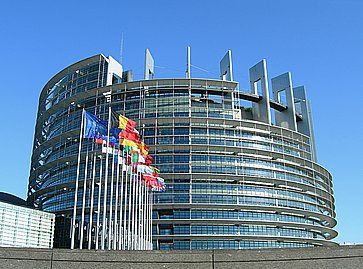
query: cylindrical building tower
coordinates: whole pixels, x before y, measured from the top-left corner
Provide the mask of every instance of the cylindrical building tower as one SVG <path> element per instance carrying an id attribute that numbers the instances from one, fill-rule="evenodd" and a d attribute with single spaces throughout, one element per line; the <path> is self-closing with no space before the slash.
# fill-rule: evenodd
<path id="1" fill-rule="evenodd" d="M 272 97 L 270 98 L 265 60 L 250 68 L 251 91 L 240 91 L 237 82 L 233 81 L 231 55 L 230 50 L 221 61 L 221 76 L 219 80 L 190 78 L 160 79 L 151 79 L 154 74 L 153 59 L 147 49 L 145 69 L 145 80 L 133 81 L 131 71 L 123 72 L 121 66 L 110 57 L 99 55 L 81 61 L 66 68 L 51 79 L 43 89 L 40 97 L 30 175 L 28 200 L 42 210 L 56 213 L 58 217 L 55 247 L 67 246 L 76 172 L 78 140 L 81 112 L 77 107 L 84 107 L 105 119 L 107 111 L 104 93 L 111 93 L 111 106 L 113 110 L 135 120 L 155 162 L 166 182 L 166 192 L 154 195 L 153 229 L 154 249 L 232 249 L 278 247 L 303 247 L 336 244 L 331 241 L 338 234 L 332 229 L 336 224 L 331 174 L 316 162 L 316 157 L 310 108 L 304 87 L 292 88 L 291 75 L 287 73 L 272 79 Z"/>

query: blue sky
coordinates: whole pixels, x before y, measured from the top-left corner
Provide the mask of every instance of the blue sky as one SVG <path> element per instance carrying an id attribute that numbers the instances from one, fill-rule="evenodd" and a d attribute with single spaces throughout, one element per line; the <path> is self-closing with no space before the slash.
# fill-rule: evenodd
<path id="1" fill-rule="evenodd" d="M 119 58 L 121 34 L 124 33 L 123 62 L 125 69 L 133 69 L 136 79 L 141 78 L 145 48 L 150 48 L 157 65 L 161 67 L 156 69 L 156 77 L 167 77 L 184 76 L 186 52 L 186 46 L 190 45 L 192 50 L 192 64 L 209 71 L 192 69 L 192 77 L 217 77 L 220 59 L 228 49 L 232 50 L 235 80 L 239 81 L 241 88 L 248 89 L 248 68 L 263 58 L 267 60 L 269 78 L 291 70 L 294 86 L 305 85 L 312 103 L 315 131 L 319 162 L 333 173 L 339 234 L 337 242 L 363 243 L 363 145 L 362 141 L 363 87 L 359 81 L 362 77 L 363 47 L 363 2 L 358 0 L 326 1 L 189 1 L 24 1 L 13 0 L 1 2 L 0 15 L 0 87 L 2 100 L 0 105 L 2 142 L 0 158 L 0 191 L 10 192 L 25 198 L 37 107 L 40 90 L 51 76 L 71 63 L 99 52 Z"/>

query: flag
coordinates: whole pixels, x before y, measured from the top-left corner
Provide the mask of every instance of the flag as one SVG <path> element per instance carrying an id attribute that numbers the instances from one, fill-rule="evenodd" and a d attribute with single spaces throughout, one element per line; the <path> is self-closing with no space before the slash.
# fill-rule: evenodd
<path id="1" fill-rule="evenodd" d="M 132 151 L 133 147 L 132 146 L 124 145 L 123 146 L 123 150 L 126 152 L 128 152 Z"/>
<path id="2" fill-rule="evenodd" d="M 125 147 L 129 147 L 126 149 L 138 149 L 138 144 L 135 142 L 131 140 L 125 139 L 121 139 L 120 142 L 121 145 Z"/>
<path id="3" fill-rule="evenodd" d="M 157 191 L 165 190 L 165 186 L 164 179 L 160 177 L 158 177 L 155 173 L 151 175 L 149 174 L 143 173 L 142 175 L 142 179 L 143 179 L 147 187 L 151 189 L 155 188 L 160 189 Z"/>
<path id="4" fill-rule="evenodd" d="M 145 174 L 142 174 L 142 178 L 144 181 L 147 187 L 148 185 L 149 189 L 153 184 L 155 184 L 154 182 L 158 181 L 157 180 L 154 176 L 147 174 L 143 173 Z"/>
<path id="5" fill-rule="evenodd" d="M 164 192 L 165 190 L 165 185 L 157 184 L 151 187 L 151 191 L 158 192 Z"/>
<path id="6" fill-rule="evenodd" d="M 85 112 L 85 118 L 84 133 L 83 137 L 86 138 L 90 138 L 95 139 L 96 144 L 102 144 L 103 141 L 107 141 L 108 128 L 108 124 L 106 121 L 102 120 L 93 114 L 86 111 Z M 118 139 L 121 129 L 115 127 L 111 127 L 113 128 L 110 128 L 110 134 L 109 141 L 111 145 L 119 145 L 119 141 Z"/>
<path id="7" fill-rule="evenodd" d="M 160 177 L 157 177 L 157 179 L 159 183 L 164 184 L 164 179 Z"/>
<path id="8" fill-rule="evenodd" d="M 119 128 L 123 130 L 133 131 L 136 125 L 136 122 L 122 115 L 119 115 Z"/>
<path id="9" fill-rule="evenodd" d="M 119 146 L 119 135 L 122 130 L 123 129 L 118 128 L 119 123 L 118 120 L 118 114 L 111 110 L 110 127 L 110 139 L 109 139 L 111 147 L 112 146 Z M 107 136 L 106 139 L 107 141 Z"/>
<path id="10" fill-rule="evenodd" d="M 147 174 L 152 175 L 153 171 L 149 166 L 144 165 L 140 164 L 142 165 L 138 165 L 137 168 L 137 172 L 142 173 L 143 173 Z"/>
<path id="11" fill-rule="evenodd" d="M 144 164 L 145 162 L 145 160 L 144 155 L 143 157 L 140 153 L 138 162 Z"/>
<path id="12" fill-rule="evenodd" d="M 142 141 L 140 143 L 140 149 L 141 153 L 143 156 L 147 156 L 148 154 L 148 149 L 149 149 L 147 145 Z"/>
<path id="13" fill-rule="evenodd" d="M 119 140 L 115 138 L 111 133 L 109 138 L 109 140 L 107 135 L 96 135 L 95 140 L 96 143 L 99 144 L 103 144 L 103 142 L 107 142 L 108 139 L 109 141 L 109 146 L 119 146 Z"/>
<path id="14" fill-rule="evenodd" d="M 103 144 L 103 140 L 104 141 L 101 137 L 96 137 L 95 139 L 95 143 L 98 144 Z"/>
<path id="15" fill-rule="evenodd" d="M 131 165 L 131 156 L 129 155 L 127 155 L 125 159 L 126 166 L 127 165 Z"/>
<path id="16" fill-rule="evenodd" d="M 160 173 L 160 170 L 157 168 L 153 166 L 148 166 L 152 169 L 153 173 Z"/>
<path id="17" fill-rule="evenodd" d="M 139 134 L 135 132 L 131 131 L 126 131 L 128 130 L 119 132 L 119 139 L 125 139 L 133 141 L 137 143 L 141 142 L 140 141 Z M 119 130 L 121 130 L 120 128 Z"/>
<path id="18" fill-rule="evenodd" d="M 165 188 L 164 179 L 163 179 L 159 177 L 158 177 L 156 181 L 152 181 L 151 184 L 151 190 L 157 192 L 161 192 L 165 191 Z"/>
<path id="19" fill-rule="evenodd" d="M 150 165 L 153 161 L 153 157 L 152 159 L 151 155 L 147 155 L 145 159 L 145 163 L 146 165 Z"/>
<path id="20" fill-rule="evenodd" d="M 107 136 L 107 122 L 100 119 L 96 116 L 86 111 L 85 112 L 85 117 L 84 132 L 83 137 L 86 138 L 92 138 L 101 137 L 102 135 Z"/>
<path id="21" fill-rule="evenodd" d="M 110 127 L 110 136 L 117 139 L 118 141 L 119 136 L 122 131 L 121 129 L 116 127 L 112 127 L 111 129 Z"/>
<path id="22" fill-rule="evenodd" d="M 132 151 L 131 154 L 131 162 L 133 163 L 137 163 L 139 159 L 139 153 L 134 151 Z"/>

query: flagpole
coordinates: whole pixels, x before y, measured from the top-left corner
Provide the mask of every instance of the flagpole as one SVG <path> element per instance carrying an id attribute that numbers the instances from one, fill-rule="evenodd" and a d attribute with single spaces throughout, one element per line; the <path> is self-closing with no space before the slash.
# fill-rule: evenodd
<path id="1" fill-rule="evenodd" d="M 150 227 L 150 213 L 149 209 L 150 205 L 149 193 L 149 189 L 148 188 L 147 197 L 147 225 L 146 229 L 147 233 L 147 239 L 146 237 L 147 243 L 147 247 L 148 251 L 150 247 L 149 243 Z"/>
<path id="2" fill-rule="evenodd" d="M 150 205 L 150 190 L 148 190 L 147 193 L 147 225 L 146 229 L 147 231 L 147 235 L 148 249 L 150 249 L 149 241 L 151 240 L 149 240 L 150 234 L 150 209 L 149 211 Z"/>
<path id="3" fill-rule="evenodd" d="M 100 212 L 101 192 L 102 186 L 101 188 L 102 168 L 102 155 L 97 156 L 96 154 L 94 159 L 95 163 L 96 164 L 98 156 L 100 159 L 100 163 L 99 178 L 97 183 L 96 184 L 98 187 L 97 211 L 96 224 L 94 235 L 95 237 L 95 249 L 98 250 L 99 246 L 99 228 Z M 102 107 L 98 105 L 99 92 L 97 89 L 96 94 L 94 110 L 94 114 L 97 115 L 97 111 Z M 95 181 L 94 179 L 92 184 L 93 188 L 93 195 L 94 193 L 95 189 Z M 95 180 L 96 174 L 96 166 L 95 164 L 94 169 L 94 178 Z M 94 150 L 94 145 L 92 145 L 92 150 Z M 92 211 L 92 215 L 93 217 L 93 213 Z M 93 218 L 92 216 L 92 220 L 93 222 Z M 101 150 L 102 152 L 102 147 Z M 93 198 L 92 201 L 94 200 Z M 92 238 L 92 233 L 91 236 Z"/>
<path id="4" fill-rule="evenodd" d="M 82 204 L 81 217 L 80 242 L 80 249 L 83 249 L 83 245 L 84 229 L 85 224 L 84 226 L 85 220 L 84 222 L 85 216 L 85 209 L 86 197 L 87 185 L 88 167 L 88 161 L 89 157 L 88 153 L 88 149 L 87 149 L 85 165 L 85 171 L 83 185 L 83 189 Z"/>
<path id="5" fill-rule="evenodd" d="M 137 178 L 135 181 L 135 176 L 132 170 L 133 188 L 133 195 L 132 212 L 132 246 L 132 250 L 135 250 L 135 237 L 136 233 L 135 228 L 135 219 L 136 201 L 136 194 L 137 182 Z"/>
<path id="6" fill-rule="evenodd" d="M 145 184 L 145 182 L 144 181 L 143 188 L 143 242 L 144 246 L 143 244 L 143 249 L 146 249 L 146 224 L 145 226 L 146 222 L 146 194 L 147 188 Z"/>
<path id="7" fill-rule="evenodd" d="M 142 239 L 141 232 L 141 227 L 142 217 L 141 213 L 142 201 L 142 194 L 141 190 L 142 184 L 140 177 L 140 173 L 138 172 L 137 171 L 138 176 L 137 177 L 139 185 L 138 194 L 138 199 L 139 203 L 138 208 L 138 242 L 138 249 L 141 250 L 142 250 L 141 245 L 142 247 L 141 237 Z"/>
<path id="8" fill-rule="evenodd" d="M 107 137 L 106 151 L 106 155 L 105 174 L 105 183 L 104 192 L 103 211 L 102 230 L 102 236 L 101 249 L 104 250 L 105 248 L 106 224 L 107 206 L 107 191 L 108 187 L 107 183 L 108 179 L 108 173 L 109 159 L 108 161 L 109 155 L 108 147 L 109 145 L 110 128 L 111 120 L 111 108 L 109 105 L 108 118 Z"/>
<path id="9" fill-rule="evenodd" d="M 122 212 L 123 205 L 123 201 L 124 183 L 124 164 L 123 160 L 124 154 L 124 150 L 122 150 L 121 165 L 121 186 L 120 195 L 119 218 L 119 237 L 118 246 L 118 250 L 121 250 L 121 245 L 123 238 L 123 229 L 122 216 L 123 210 Z"/>
<path id="10" fill-rule="evenodd" d="M 150 242 L 150 250 L 152 250 L 152 246 L 153 242 L 152 238 L 153 234 L 153 195 L 154 195 L 152 191 L 150 193 L 150 199 L 149 204 L 150 202 L 149 210 L 150 208 L 150 224 L 149 228 L 150 232 L 149 234 L 150 238 L 149 240 Z"/>
<path id="11" fill-rule="evenodd" d="M 113 229 L 112 225 L 113 209 L 113 199 L 114 181 L 114 172 L 115 157 L 114 153 L 115 147 L 112 148 L 112 160 L 111 173 L 110 192 L 109 212 L 109 216 L 108 233 L 108 250 L 111 250 L 112 244 L 112 240 L 113 236 L 112 235 Z M 108 148 L 107 149 L 108 151 Z"/>
<path id="12" fill-rule="evenodd" d="M 136 169 L 137 187 L 137 213 L 136 211 L 137 219 L 136 223 L 137 225 L 137 230 L 136 228 L 137 234 L 137 250 L 140 250 L 140 220 L 141 222 L 140 213 L 140 207 L 141 203 L 140 188 L 141 185 L 139 179 L 139 174 Z"/>
<path id="13" fill-rule="evenodd" d="M 148 188 L 146 184 L 145 185 L 145 224 L 144 222 L 145 228 L 145 239 L 146 249 L 148 249 L 148 245 L 147 244 L 148 240 L 147 236 L 148 218 L 147 220 L 148 214 L 148 199 L 147 201 L 148 197 L 147 195 L 148 193 Z"/>
<path id="14" fill-rule="evenodd" d="M 73 212 L 72 226 L 71 239 L 71 249 L 74 249 L 75 241 L 75 232 L 77 209 L 78 192 L 79 184 L 80 165 L 81 157 L 82 142 L 83 136 L 84 122 L 84 118 L 85 110 L 83 107 L 82 113 L 81 124 L 79 140 L 78 160 L 77 163 L 77 172 L 76 176 L 75 191 L 74 203 Z"/>
<path id="15" fill-rule="evenodd" d="M 91 199 L 90 211 L 89 215 L 90 217 L 89 224 L 88 243 L 88 249 L 91 249 L 92 243 L 92 234 L 93 216 L 94 198 L 94 187 L 95 181 L 96 167 L 96 163 L 97 157 L 96 159 L 96 154 L 94 154 L 93 159 L 93 169 L 92 174 Z"/>
<path id="16" fill-rule="evenodd" d="M 140 201 L 139 214 L 140 218 L 139 225 L 139 234 L 140 246 L 140 250 L 143 250 L 143 187 L 141 177 L 141 173 L 139 173 L 140 181 Z"/>
<path id="17" fill-rule="evenodd" d="M 147 245 L 147 249 L 149 249 L 148 241 L 149 231 L 149 212 L 148 205 L 149 207 L 148 198 L 148 194 L 149 190 L 147 186 L 146 199 L 145 197 L 146 205 L 146 211 L 145 209 L 146 217 L 146 221 L 145 234 L 146 234 L 145 238 Z"/>
<path id="18" fill-rule="evenodd" d="M 124 221 L 123 228 L 123 235 L 124 233 L 123 240 L 123 250 L 126 250 L 126 244 L 128 241 L 127 232 L 128 230 L 126 229 L 127 225 L 126 218 L 127 220 L 127 215 L 128 197 L 128 181 L 127 174 L 128 170 L 127 159 L 127 152 L 126 150 L 126 154 L 125 167 L 126 165 L 125 172 L 125 185 L 124 206 L 124 218 L 123 223 Z"/>
<path id="19" fill-rule="evenodd" d="M 138 248 L 138 226 L 137 228 L 138 222 L 138 203 L 139 205 L 138 196 L 138 183 L 137 170 L 135 174 L 134 173 L 135 187 L 135 194 L 134 199 L 135 197 L 134 210 L 134 246 L 134 250 L 137 250 Z M 136 166 L 136 164 L 135 163 L 134 166 L 134 170 Z"/>
<path id="20" fill-rule="evenodd" d="M 94 143 L 92 143 L 91 151 L 92 151 L 93 156 L 93 160 L 91 161 L 92 173 L 91 191 L 90 200 L 89 221 L 89 225 L 87 237 L 88 245 L 88 249 L 91 249 L 92 245 L 92 235 L 93 221 L 93 217 L 94 209 L 93 211 L 94 203 L 94 195 L 95 185 L 96 169 L 96 165 L 97 157 L 94 151 Z M 95 102 L 94 113 L 96 116 L 97 112 L 97 103 L 98 89 L 97 92 Z"/>
<path id="21" fill-rule="evenodd" d="M 132 172 L 132 165 L 130 165 L 131 169 L 130 178 L 130 187 L 131 189 L 129 197 L 130 197 L 130 202 L 129 219 L 130 219 L 129 223 L 130 229 L 129 227 L 130 239 L 129 237 L 130 243 L 130 250 L 134 249 L 133 248 L 133 229 L 134 221 L 133 223 L 134 218 L 133 213 L 134 215 L 134 187 L 135 183 Z"/>
<path id="22" fill-rule="evenodd" d="M 148 244 L 147 246 L 148 239 L 147 237 L 148 233 L 147 235 L 148 221 L 148 199 L 147 201 L 148 197 L 148 188 L 146 184 L 145 185 L 145 225 L 144 223 L 145 227 L 145 239 L 146 249 L 148 249 Z"/>
<path id="23" fill-rule="evenodd" d="M 141 214 L 141 225 L 140 223 L 141 236 L 140 241 L 141 239 L 141 249 L 143 250 L 145 249 L 144 238 L 144 185 L 142 183 L 141 173 L 140 172 L 141 184 L 141 200 L 142 202 L 140 214 Z"/>
<path id="24" fill-rule="evenodd" d="M 99 173 L 98 192 L 98 196 L 97 211 L 96 230 L 96 234 L 95 232 L 96 238 L 96 244 L 95 249 L 98 250 L 99 246 L 99 237 L 100 219 L 101 201 L 102 183 L 102 175 L 103 163 L 102 154 L 100 157 L 100 168 Z"/>
<path id="25" fill-rule="evenodd" d="M 150 189 L 149 200 L 149 244 L 151 243 L 152 229 L 152 210 L 151 212 L 152 205 L 151 207 L 152 203 L 152 195 L 153 193 Z"/>
<path id="26" fill-rule="evenodd" d="M 138 221 L 137 223 L 138 227 L 138 250 L 141 250 L 141 217 L 141 186 L 140 175 L 137 171 L 138 188 Z"/>
<path id="27" fill-rule="evenodd" d="M 130 232 L 131 224 L 131 218 L 132 214 L 131 213 L 132 195 L 132 172 L 130 172 L 129 179 L 129 187 L 128 204 L 128 232 L 127 230 L 128 236 L 128 240 L 127 249 L 130 250 L 131 238 L 131 230 Z M 131 165 L 128 165 L 127 173 L 130 168 Z M 132 171 L 132 168 L 131 169 Z"/>
<path id="28" fill-rule="evenodd" d="M 140 175 L 141 189 L 140 194 L 141 192 L 140 198 L 141 202 L 140 211 L 140 249 L 143 250 L 144 250 L 144 244 L 143 240 L 144 236 L 143 224 L 144 218 L 144 212 L 143 207 L 144 203 L 143 198 L 144 200 L 143 192 L 144 194 L 144 190 L 141 177 L 141 172 Z"/>
<path id="29" fill-rule="evenodd" d="M 135 181 L 136 179 L 135 185 L 136 183 L 135 194 L 135 235 L 134 250 L 138 250 L 138 223 L 139 219 L 138 214 L 139 198 L 138 194 L 139 184 L 137 174 L 136 172 L 135 177 Z"/>
<path id="30" fill-rule="evenodd" d="M 118 237 L 117 238 L 118 232 L 117 226 L 118 222 L 118 205 L 119 187 L 119 175 L 120 177 L 119 171 L 120 173 L 119 164 L 119 150 L 117 150 L 117 162 L 116 177 L 115 196 L 115 200 L 114 225 L 113 250 L 116 250 L 117 245 L 117 241 Z"/>

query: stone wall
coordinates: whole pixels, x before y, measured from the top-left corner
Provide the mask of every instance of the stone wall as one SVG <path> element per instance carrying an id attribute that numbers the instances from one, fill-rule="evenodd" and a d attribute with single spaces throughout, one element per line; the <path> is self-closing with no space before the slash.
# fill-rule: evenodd
<path id="1" fill-rule="evenodd" d="M 295 268 L 300 269 L 304 268 L 312 269 L 317 268 L 322 269 L 328 268 L 351 269 L 363 268 L 363 245 L 356 245 L 354 246 L 322 247 L 299 249 L 276 249 L 254 250 L 232 250 L 198 251 L 101 251 L 55 249 L 51 250 L 41 249 L 0 248 L 0 268 L 15 269 L 62 269 L 66 268 L 79 269 L 120 269 L 125 268 L 130 269 L 143 268 L 147 269 L 162 268 L 180 268 L 207 269 L 242 268 L 247 269 L 251 268 L 288 269 Z"/>

